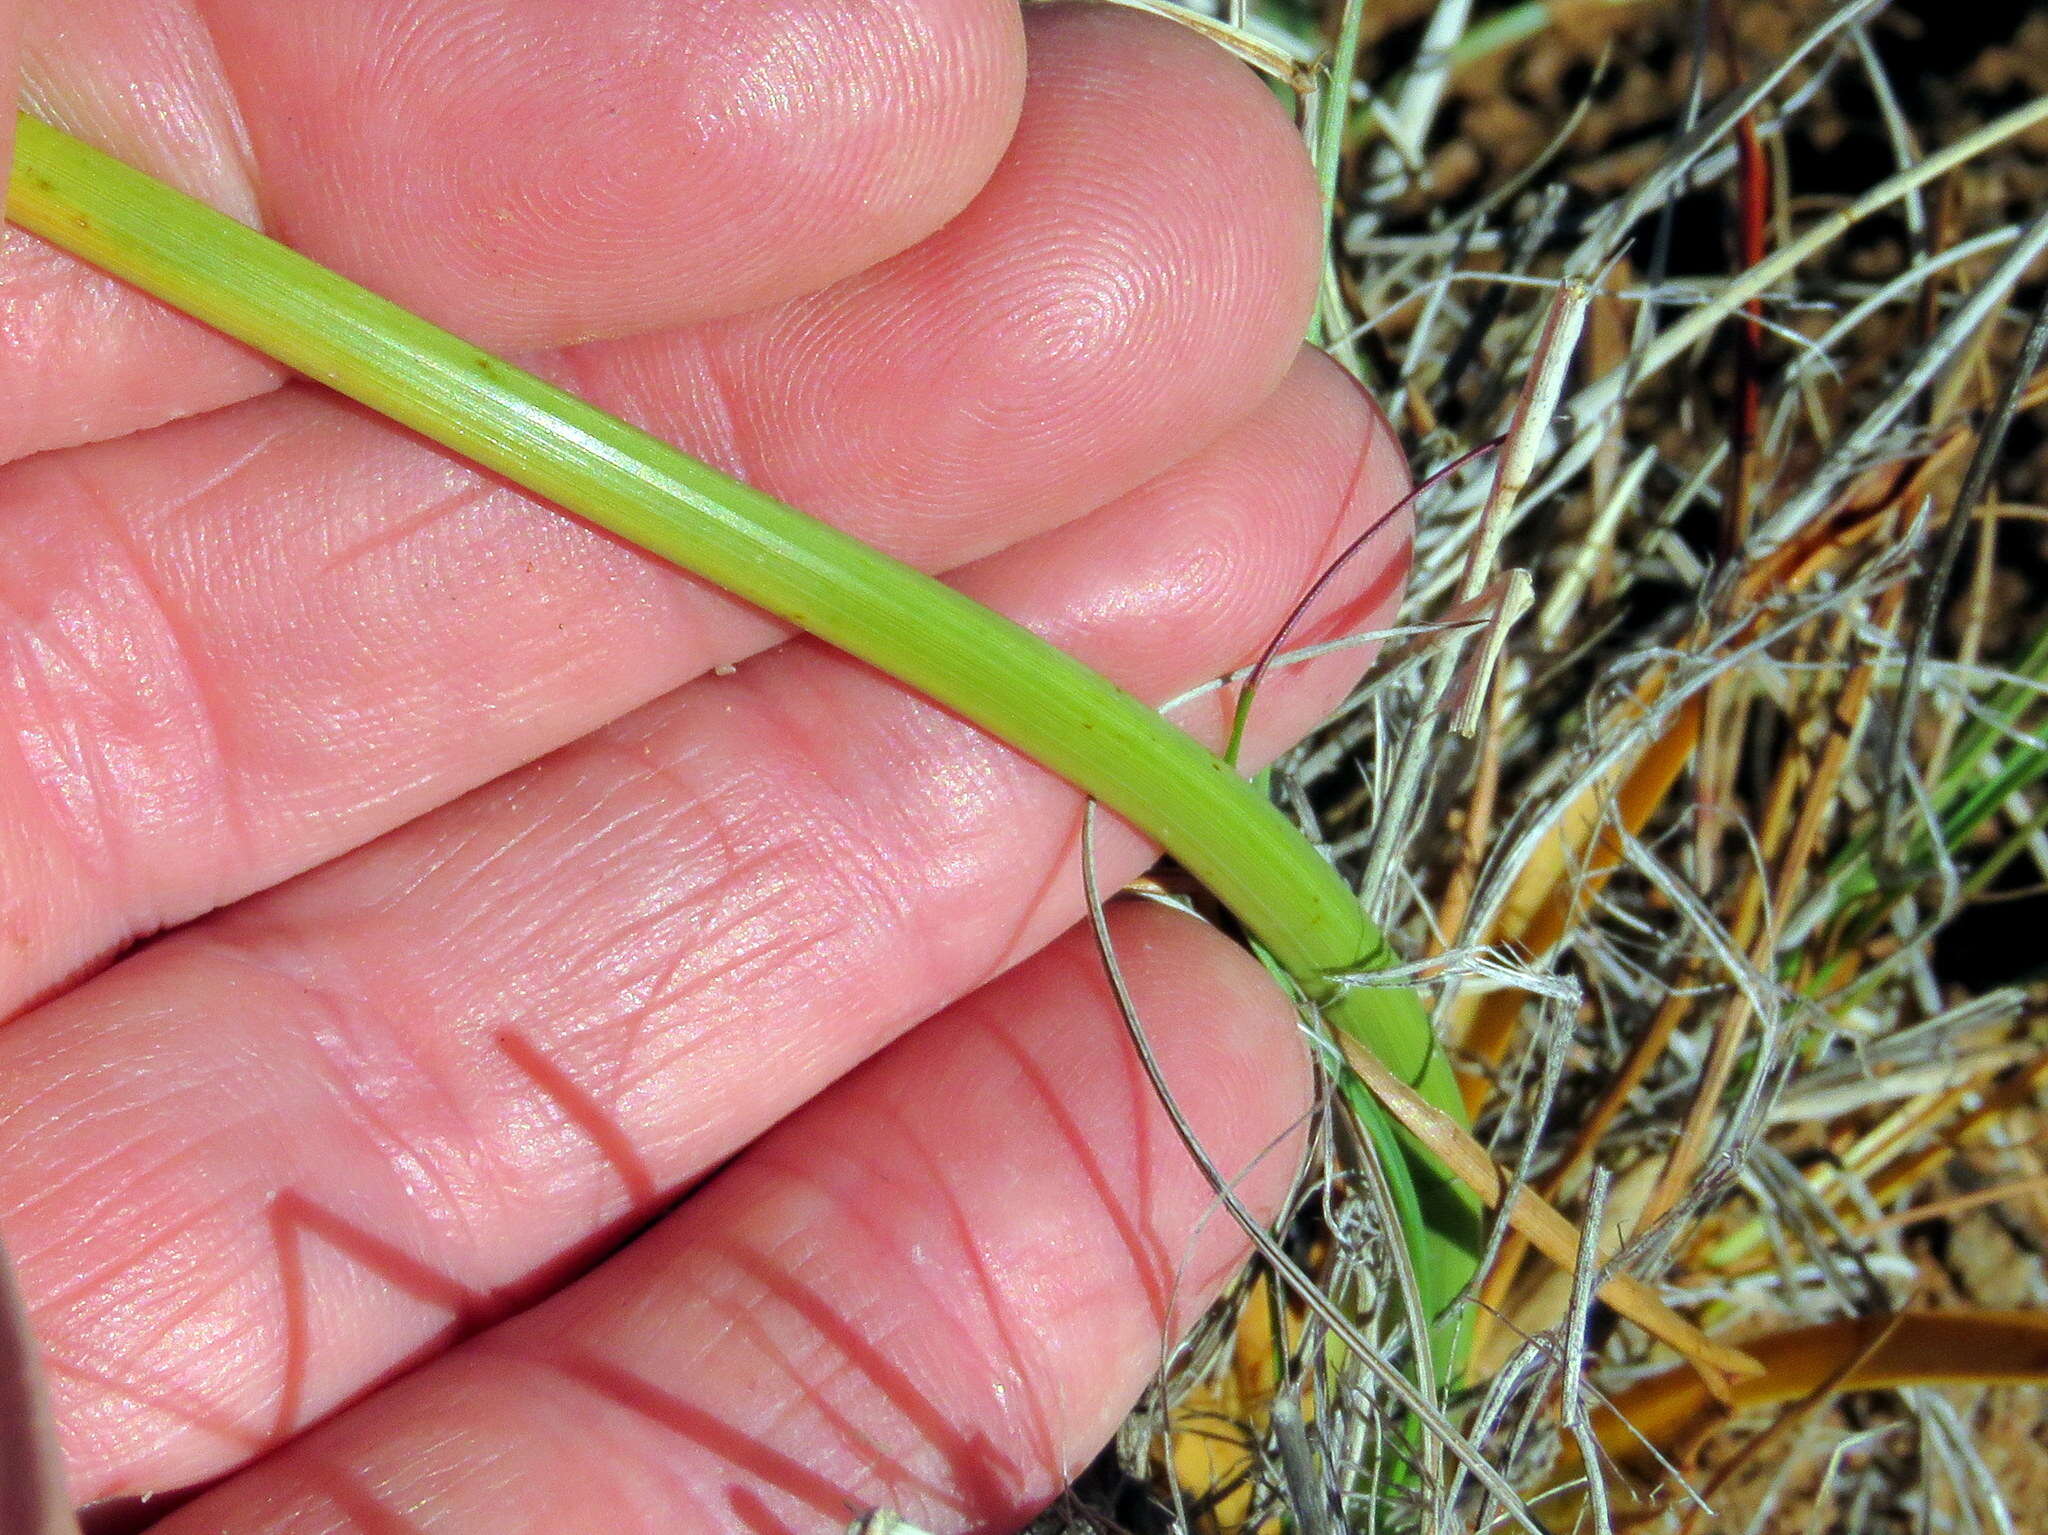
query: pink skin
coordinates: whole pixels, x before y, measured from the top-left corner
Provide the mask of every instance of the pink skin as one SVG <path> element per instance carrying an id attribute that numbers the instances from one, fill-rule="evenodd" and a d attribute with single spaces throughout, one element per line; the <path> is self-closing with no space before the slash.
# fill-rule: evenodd
<path id="1" fill-rule="evenodd" d="M 0 755 L 0 928 L 0 1010 L 32 998 L 128 941 L 294 874 L 778 636 L 759 616 L 302 387 L 158 433 L 26 461 L 0 475 L 0 608 L 19 617 L 0 633 L 0 713 L 20 722 L 22 761 Z M 893 552 L 945 569 L 1082 514 L 1165 468 L 1258 403 L 1292 363 L 1312 273 L 1313 210 L 1286 124 L 1247 74 L 1182 31 L 1079 11 L 1039 21 L 1033 99 L 1008 160 L 969 211 L 915 250 L 831 289 L 740 320 L 586 347 L 552 361 L 567 382 Z M 1237 192 L 1241 172 L 1266 195 Z"/>
<path id="2" fill-rule="evenodd" d="M 624 1255 L 550 1301 L 463 1347 L 261 1464 L 162 1527 L 179 1535 L 221 1532 L 561 1531 L 566 1535 L 841 1529 L 853 1513 L 885 1505 L 933 1530 L 1014 1528 L 1077 1473 L 1160 1363 L 1162 1336 L 1189 1323 L 1241 1256 L 1242 1244 L 1181 1147 L 1127 1045 L 1089 939 L 1077 933 L 931 1022 L 787 1121 Z M 1251 959 L 1175 913 L 1129 909 L 1113 930 L 1147 1030 L 1205 1145 L 1254 1208 L 1271 1209 L 1295 1166 L 1308 1083 L 1288 1011 Z"/>
<path id="3" fill-rule="evenodd" d="M 1143 1087 L 1082 939 L 1072 791 L 875 674 L 299 385 L 275 392 L 226 346 L 15 242 L 0 261 L 43 263 L 48 306 L 0 307 L 0 369 L 51 370 L 71 446 L 0 470 L 0 1005 L 0 1215 L 46 1346 L 77 1495 L 86 1500 L 230 1478 L 169 1527 L 189 1531 L 826 1530 L 880 1501 L 944 1530 L 1014 1526 L 1088 1458 L 1241 1251 Z M 96 0 L 29 26 L 35 88 L 89 116 L 97 50 L 227 136 L 123 147 L 475 334 L 524 347 L 612 335 L 542 361 L 574 386 L 957 583 L 1156 701 L 1250 659 L 1320 569 L 1400 491 L 1403 470 L 1385 424 L 1327 362 L 1295 351 L 1313 274 L 1314 198 L 1286 123 L 1255 81 L 1179 30 L 1123 12 L 922 4 L 359 0 L 281 29 L 257 0 L 178 5 Z M 1179 917 L 1137 910 L 1118 919 L 1167 1066 L 1220 1161 L 1262 1208 L 1285 1186 L 1305 1080 L 1284 1007 L 1243 955 Z M 578 181 L 594 100 L 662 86 L 686 104 L 715 79 L 751 57 L 762 98 L 702 107 L 688 156 L 670 115 L 629 113 L 606 136 L 618 183 Z M 1356 677 L 1356 655 L 1276 675 L 1255 716 L 1253 752 L 1284 748 Z M 1376 623 L 1391 610 L 1407 530 L 1397 526 L 1320 603 L 1303 640 Z M 758 178 L 809 187 L 804 240 L 729 188 Z M 612 84 L 557 98 L 531 83 L 567 58 Z M 1149 851 L 1119 828 L 1103 849 L 1111 883 L 1143 869 Z M 740 1158 L 620 1256 L 597 1260 L 737 1152 Z M 450 92 L 447 74 L 520 85 L 497 104 Z M 1228 700 L 1212 696 L 1181 718 L 1219 741 Z M 826 96 L 770 88 L 826 68 L 840 75 Z M 619 224 L 563 228 L 586 192 Z M 434 219 L 468 231 L 460 260 L 435 249 Z M 393 124 L 431 124 L 432 160 Z"/>

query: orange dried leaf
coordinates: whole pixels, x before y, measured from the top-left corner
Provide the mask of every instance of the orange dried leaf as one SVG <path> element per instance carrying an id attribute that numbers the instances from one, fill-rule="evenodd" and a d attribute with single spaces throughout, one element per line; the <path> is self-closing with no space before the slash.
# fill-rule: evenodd
<path id="1" fill-rule="evenodd" d="M 1617 766 L 1578 795 L 1519 872 L 1498 917 L 1482 941 L 1514 949 L 1532 960 L 1544 956 L 1563 938 L 1579 905 L 1594 896 L 1619 862 L 1621 833 L 1639 833 L 1670 793 L 1699 744 L 1703 700 L 1694 696 L 1640 755 Z M 1975 435 L 1958 424 L 1921 457 L 1871 470 L 1857 480 L 1831 512 L 1748 567 L 1736 586 L 1735 611 L 1753 609 L 1773 595 L 1799 589 L 1893 524 L 1903 509 L 1918 505 L 1941 475 L 1955 473 Z M 1455 1009 L 1450 1032 L 1468 1060 L 1495 1067 L 1506 1057 L 1528 994 L 1508 987 L 1472 998 Z M 1626 728 L 1655 707 L 1671 685 L 1672 669 L 1660 666 L 1646 675 L 1609 720 L 1609 733 Z M 1462 1076 L 1468 1109 L 1476 1114 L 1490 1091 L 1485 1071 L 1473 1071 Z M 1753 636 L 1757 618 L 1733 636 L 1738 645 Z"/>
<path id="2" fill-rule="evenodd" d="M 1681 708 L 1671 725 L 1635 761 L 1592 784 L 1575 799 L 1520 872 L 1487 940 L 1533 959 L 1547 954 L 1561 939 L 1579 905 L 1594 896 L 1621 859 L 1620 831 L 1639 832 L 1676 782 L 1699 739 L 1700 705 L 1696 698 Z M 1466 1056 L 1493 1066 L 1504 1059 L 1527 994 L 1511 987 L 1476 996 L 1461 1027 L 1454 1023 L 1454 1032 Z M 1644 680 L 1623 710 L 1640 714 L 1649 710 L 1668 685 L 1668 673 L 1661 669 Z M 1464 1079 L 1468 1109 L 1476 1113 L 1487 1093 L 1484 1077 L 1474 1073 Z"/>
<path id="3" fill-rule="evenodd" d="M 1174 1482 L 1182 1489 L 1197 1528 L 1221 1535 L 1261 1535 L 1278 1527 L 1274 1520 L 1252 1525 L 1252 1475 L 1257 1468 L 1257 1445 L 1266 1432 L 1273 1397 L 1279 1386 L 1277 1362 L 1285 1352 L 1274 1336 L 1270 1279 L 1261 1274 L 1248 1289 L 1236 1320 L 1229 1368 L 1195 1386 L 1173 1410 L 1167 1453 Z M 1300 1315 L 1290 1306 L 1285 1320 L 1290 1346 L 1300 1340 Z M 1305 1413 L 1313 1403 L 1305 1397 Z"/>
<path id="4" fill-rule="evenodd" d="M 1491 1209 L 1502 1210 L 1503 1218 L 1538 1251 L 1569 1273 L 1577 1269 L 1580 1235 L 1576 1227 L 1530 1187 L 1513 1188 L 1485 1148 L 1443 1111 L 1430 1104 L 1363 1047 L 1344 1035 L 1336 1036 L 1348 1063 L 1397 1121 Z M 1604 1302 L 1691 1362 L 1691 1367 L 1710 1378 L 1748 1376 L 1760 1367 L 1741 1350 L 1711 1340 L 1665 1305 L 1652 1289 L 1629 1275 L 1610 1277 L 1597 1291 Z"/>
<path id="5" fill-rule="evenodd" d="M 1620 1468 L 1650 1482 L 1657 1466 L 1649 1445 L 1680 1466 L 1692 1458 L 1709 1436 L 1744 1412 L 1855 1391 L 1929 1385 L 2048 1384 L 2048 1312 L 1945 1311 L 1853 1319 L 1790 1330 L 1748 1341 L 1745 1348 L 1763 1367 L 1763 1373 L 1734 1383 L 1725 1402 L 1716 1400 L 1690 1369 L 1677 1368 L 1639 1382 L 1618 1394 L 1594 1416 L 1594 1429 L 1604 1453 Z"/>

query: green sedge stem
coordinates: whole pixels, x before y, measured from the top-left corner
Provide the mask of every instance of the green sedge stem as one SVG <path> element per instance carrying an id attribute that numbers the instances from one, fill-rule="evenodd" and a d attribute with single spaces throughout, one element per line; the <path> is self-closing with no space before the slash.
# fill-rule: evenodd
<path id="1" fill-rule="evenodd" d="M 458 338 L 173 189 L 23 113 L 6 207 L 9 220 L 306 375 L 901 679 L 1057 773 L 1153 837 L 1236 914 L 1334 1024 L 1352 1034 L 1438 1107 L 1462 1116 L 1456 1083 L 1417 998 L 1405 989 L 1340 986 L 1331 974 L 1387 965 L 1395 956 L 1336 871 L 1222 760 L 1110 682 L 1025 630 L 954 591 Z M 1446 1307 L 1471 1277 L 1477 1241 L 1477 1204 L 1425 1150 L 1404 1140 L 1404 1156 L 1430 1220 L 1430 1250 L 1416 1255 L 1432 1308 Z"/>

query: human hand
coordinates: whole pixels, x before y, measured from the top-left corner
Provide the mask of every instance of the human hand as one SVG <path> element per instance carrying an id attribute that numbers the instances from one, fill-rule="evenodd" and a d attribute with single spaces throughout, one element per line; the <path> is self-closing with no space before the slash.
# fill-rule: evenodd
<path id="1" fill-rule="evenodd" d="M 1242 1253 L 1140 1074 L 1084 939 L 1072 791 L 891 682 L 496 482 L 10 231 L 0 261 L 0 719 L 0 1008 L 0 1218 L 41 1335 L 76 1494 L 88 1502 L 227 1479 L 158 1528 L 176 1532 L 829 1530 L 880 1504 L 935 1529 L 1013 1527 L 1084 1465 Z M 1316 198 L 1289 124 L 1256 80 L 1181 29 L 1127 12 L 968 0 L 348 0 L 303 13 L 260 0 L 29 0 L 23 71 L 40 110 L 488 346 L 541 353 L 542 371 L 798 505 L 955 581 L 1156 702 L 1244 663 L 1402 481 L 1392 438 L 1333 366 L 1296 348 L 1315 278 Z M 1290 1175 L 1307 1076 L 1287 1008 L 1249 959 L 1189 919 L 1142 907 L 1115 915 L 1120 949 L 1167 1076 L 1219 1166 L 1268 1209 Z M 1284 747 L 1350 684 L 1358 661 L 1337 656 L 1278 674 L 1260 699 L 1248 756 Z M 1393 599 L 1398 527 L 1320 603 L 1303 641 L 1376 622 Z M 1107 885 L 1145 867 L 1137 838 L 1104 837 Z M 1215 742 L 1228 712 L 1219 694 L 1177 716 Z"/>

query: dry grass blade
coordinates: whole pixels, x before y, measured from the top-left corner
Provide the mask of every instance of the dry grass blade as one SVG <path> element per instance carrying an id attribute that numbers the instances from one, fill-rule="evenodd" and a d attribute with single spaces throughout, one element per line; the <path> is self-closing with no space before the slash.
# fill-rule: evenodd
<path id="1" fill-rule="evenodd" d="M 1109 4 L 1160 16 L 1186 27 L 1231 52 L 1252 67 L 1299 92 L 1307 93 L 1315 88 L 1315 70 L 1313 62 L 1295 56 L 1245 28 L 1192 11 L 1170 0 L 1096 0 L 1096 3 Z M 1024 0 L 1028 4 L 1055 4 L 1065 0 Z"/>
<path id="2" fill-rule="evenodd" d="M 1531 475 L 1445 483 L 1419 509 L 1409 607 L 1373 678 L 1273 780 L 1415 963 L 1476 1125 L 1439 1149 L 1521 1220 L 1497 1219 L 1474 1306 L 1472 1391 L 1442 1411 L 1554 1528 L 1597 1529 L 1598 1499 L 1566 1488 L 1605 1391 L 1665 1375 L 1724 1424 L 1708 1456 L 1629 1505 L 1652 1452 L 1632 1448 L 1608 1513 L 1666 1535 L 1893 1528 L 2018 1535 L 2048 1496 L 2044 1431 L 1974 1386 L 1795 1396 L 1732 1418 L 1657 1336 L 1593 1303 L 1592 1283 L 1623 1268 L 1638 1290 L 1607 1290 L 1696 1353 L 1873 1315 L 2048 1313 L 2048 746 L 2048 377 L 2032 377 L 2027 324 L 2048 298 L 2048 14 L 2039 7 L 1931 7 L 1918 0 L 1712 0 L 1675 4 L 1188 0 L 1297 54 L 1358 60 L 1344 164 L 1320 164 L 1345 240 L 1330 252 L 1320 321 L 1398 425 L 1421 472 L 1507 431 L 1536 455 Z M 1346 1527 L 1409 1535 L 1485 1528 L 1499 1499 L 1451 1465 L 1442 1486 L 1400 1483 L 1399 1397 L 1361 1360 L 1318 1373 L 1302 1429 L 1347 1496 Z M 1402 1228 L 1334 1115 L 1283 1248 L 1397 1362 L 1421 1329 L 1383 1274 Z M 1297 1527 L 1282 1443 L 1251 1400 L 1233 1490 L 1246 1520 Z M 1323 1324 L 1301 1310 L 1260 1334 L 1298 1385 Z M 1573 279 L 1593 293 L 1580 345 L 1545 345 Z M 1818 1381 L 1779 1370 L 1724 1382 L 1732 1402 Z M 1507 572 L 1528 573 L 1533 617 L 1500 622 Z M 1573 368 L 1559 411 L 1535 407 L 1568 349 Z M 1184 1523 L 1118 1516 L 1137 1535 L 1179 1535 Z M 1327 147 L 1329 92 L 1301 109 Z M 1188 1385 L 1218 1382 L 1221 1344 Z"/>
<path id="3" fill-rule="evenodd" d="M 1534 350 L 1532 369 L 1521 391 L 1453 600 L 1467 604 L 1479 598 L 1492 578 L 1498 550 L 1514 508 L 1551 436 L 1551 421 L 1577 347 L 1590 295 L 1588 284 L 1573 279 L 1560 290 L 1547 315 Z M 1456 678 L 1457 656 L 1444 651 L 1430 671 L 1423 717 L 1397 757 L 1386 816 L 1397 824 L 1407 824 L 1421 787 L 1424 765 L 1430 760 L 1436 731 Z M 1363 889 L 1369 906 L 1377 906 L 1390 879 L 1399 845 L 1394 837 L 1383 838 L 1365 866 Z"/>
<path id="4" fill-rule="evenodd" d="M 1654 735 L 1636 759 L 1605 772 L 1573 798 L 1518 873 L 1483 941 L 1511 947 L 1533 962 L 1549 957 L 1584 903 L 1597 898 L 1602 883 L 1622 866 L 1621 838 L 1640 833 L 1679 780 L 1700 736 L 1701 699 L 1684 702 L 1667 728 Z M 1477 1114 L 1491 1092 L 1491 1073 L 1505 1058 L 1530 994 L 1504 987 L 1467 1000 L 1452 1014 L 1452 1034 L 1473 1064 L 1463 1075 L 1468 1106 Z M 1649 678 L 1617 712 L 1614 728 L 1627 733 L 1634 720 L 1648 717 L 1668 679 L 1661 675 Z"/>
<path id="5" fill-rule="evenodd" d="M 1642 831 L 1689 767 L 1700 742 L 1706 698 L 1686 697 L 1660 730 L 1651 732 L 1633 757 L 1618 761 L 1576 791 L 1516 872 L 1482 937 L 1490 945 L 1511 945 L 1534 962 L 1548 956 L 1604 882 L 1622 866 L 1622 841 Z M 1717 647 L 1695 638 L 1697 648 L 1731 651 L 1751 641 L 1762 626 L 1766 596 L 1791 594 L 1846 566 L 1921 489 L 1940 455 L 1932 455 L 1908 474 L 1891 465 L 1866 477 L 1816 526 L 1760 558 L 1734 582 L 1730 602 L 1736 610 L 1760 615 L 1736 627 Z M 1487 1097 L 1490 1071 L 1500 1066 L 1529 995 L 1506 987 L 1473 999 L 1452 1012 L 1452 1034 L 1474 1066 L 1465 1075 L 1468 1102 L 1476 1113 Z M 1676 673 L 1669 664 L 1657 666 L 1610 712 L 1602 728 L 1610 738 L 1642 738 L 1641 723 L 1656 718 L 1657 706 L 1670 690 Z M 1668 1041 L 1673 1016 L 1648 1037 Z M 1968 445 L 1959 433 L 1945 444 L 1952 452 Z"/>
<path id="6" fill-rule="evenodd" d="M 1337 1039 L 1348 1065 L 1402 1124 L 1536 1249 L 1571 1274 L 1577 1272 L 1582 1238 L 1576 1227 L 1532 1189 L 1514 1188 L 1484 1148 L 1447 1116 L 1430 1105 L 1361 1047 L 1341 1036 Z M 1669 1309 L 1648 1286 L 1628 1276 L 1614 1276 L 1601 1283 L 1598 1293 L 1602 1300 L 1716 1380 L 1754 1375 L 1760 1366 L 1740 1349 L 1715 1342 Z"/>
<path id="7" fill-rule="evenodd" d="M 1656 1475 L 1652 1447 L 1669 1461 L 1690 1461 L 1706 1438 L 1741 1414 L 1845 1392 L 1947 1385 L 2048 1385 L 2048 1316 L 2040 1312 L 1961 1312 L 1911 1312 L 1894 1316 L 1852 1319 L 1793 1329 L 1749 1341 L 1748 1348 L 1763 1367 L 1760 1374 L 1736 1384 L 1726 1399 L 1714 1397 L 1689 1371 L 1673 1370 L 1642 1381 L 1615 1395 L 1595 1413 L 1595 1429 L 1603 1454 L 1638 1479 Z"/>

